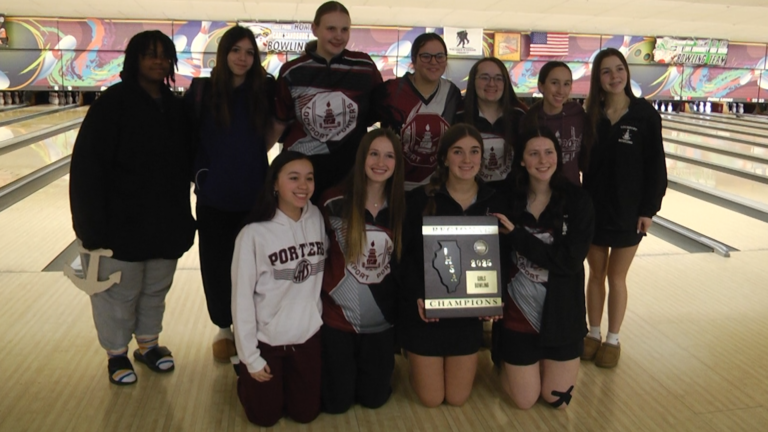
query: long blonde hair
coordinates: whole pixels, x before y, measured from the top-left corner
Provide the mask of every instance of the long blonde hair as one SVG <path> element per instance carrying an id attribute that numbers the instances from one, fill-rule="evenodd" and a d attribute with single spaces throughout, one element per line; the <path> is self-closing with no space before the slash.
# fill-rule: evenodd
<path id="1" fill-rule="evenodd" d="M 365 164 L 372 142 L 378 138 L 383 137 L 391 142 L 395 155 L 395 168 L 392 176 L 387 180 L 384 193 L 388 201 L 389 217 L 389 228 L 392 234 L 396 259 L 400 260 L 402 245 L 402 228 L 405 210 L 404 173 L 402 147 L 399 137 L 390 128 L 376 129 L 367 133 L 362 139 L 357 152 L 355 165 L 347 180 L 346 194 L 343 199 L 342 219 L 345 226 L 347 239 L 344 253 L 347 263 L 354 263 L 365 249 L 366 236 L 365 217 L 368 178 L 365 169 Z"/>

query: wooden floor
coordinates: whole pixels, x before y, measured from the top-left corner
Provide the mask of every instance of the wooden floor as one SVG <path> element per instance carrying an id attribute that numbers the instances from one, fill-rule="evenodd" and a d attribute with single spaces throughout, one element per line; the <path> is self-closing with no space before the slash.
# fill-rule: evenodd
<path id="1" fill-rule="evenodd" d="M 674 248 L 663 248 L 658 238 L 643 244 L 629 276 L 630 304 L 621 335 L 623 351 L 619 367 L 606 371 L 583 362 L 571 407 L 559 412 L 542 403 L 527 411 L 516 410 L 502 394 L 498 377 L 491 368 L 487 352 L 483 352 L 472 396 L 464 407 L 423 408 L 409 387 L 406 360 L 398 356 L 391 401 L 377 411 L 357 407 L 343 415 L 322 415 L 308 426 L 282 419 L 274 430 L 325 431 L 758 431 L 768 430 L 768 291 L 768 251 L 748 247 L 726 259 L 712 254 L 689 254 Z M 105 356 L 96 339 L 88 298 L 59 273 L 39 272 L 72 238 L 64 186 L 56 183 L 0 214 L 0 347 L 0 431 L 248 431 L 260 429 L 248 423 L 236 397 L 236 379 L 231 367 L 213 362 L 209 346 L 215 330 L 207 317 L 195 248 L 181 259 L 169 300 L 161 341 L 173 350 L 178 370 L 168 375 L 158 375 L 137 364 L 138 384 L 121 388 L 108 383 Z"/>

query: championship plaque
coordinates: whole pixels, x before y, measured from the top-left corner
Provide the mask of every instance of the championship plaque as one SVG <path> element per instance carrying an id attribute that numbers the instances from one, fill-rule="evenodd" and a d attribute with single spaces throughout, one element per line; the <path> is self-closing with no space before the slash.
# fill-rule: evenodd
<path id="1" fill-rule="evenodd" d="M 424 248 L 425 298 L 425 313 L 428 318 L 448 318 L 494 316 L 502 315 L 502 304 L 500 283 L 500 257 L 498 231 L 498 219 L 492 216 L 424 216 L 422 229 Z"/>

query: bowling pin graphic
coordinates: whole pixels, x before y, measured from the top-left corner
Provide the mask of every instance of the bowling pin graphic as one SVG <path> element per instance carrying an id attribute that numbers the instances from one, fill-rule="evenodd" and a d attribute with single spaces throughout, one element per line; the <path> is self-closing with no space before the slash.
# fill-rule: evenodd
<path id="1" fill-rule="evenodd" d="M 73 50 L 76 46 L 77 41 L 72 35 L 68 35 L 63 38 L 60 41 L 53 49 L 48 51 L 45 55 L 43 61 L 40 71 L 36 79 L 38 80 L 46 78 L 52 73 L 62 56 L 62 50 Z"/>
<path id="2" fill-rule="evenodd" d="M 71 92 L 67 92 L 66 101 L 67 105 L 71 105 L 73 103 L 72 94 Z"/>
<path id="3" fill-rule="evenodd" d="M 674 110 L 673 106 L 671 102 L 669 102 L 667 108 L 667 112 L 674 112 Z"/>
<path id="4" fill-rule="evenodd" d="M 664 103 L 662 101 L 660 108 L 661 112 L 666 112 L 666 108 Z"/>
<path id="5" fill-rule="evenodd" d="M 193 64 L 201 68 L 203 67 L 203 59 L 205 48 L 207 44 L 209 36 L 209 29 L 212 21 L 201 21 L 201 27 L 200 31 L 193 39 L 190 48 L 193 61 Z"/>
<path id="6" fill-rule="evenodd" d="M 653 104 L 654 108 L 658 111 L 659 110 L 658 101 L 656 100 L 655 99 Z"/>
<path id="7" fill-rule="evenodd" d="M 743 103 L 739 103 L 738 106 L 738 113 L 740 114 L 744 114 L 744 105 Z"/>
<path id="8" fill-rule="evenodd" d="M 16 105 L 20 104 L 20 101 L 19 92 L 14 92 L 13 95 L 13 99 L 14 105 Z"/>
<path id="9" fill-rule="evenodd" d="M 624 36 L 622 45 L 619 49 L 619 50 L 625 58 L 626 58 L 629 51 L 629 45 L 631 38 L 631 36 Z"/>
<path id="10" fill-rule="evenodd" d="M 705 107 L 705 112 L 709 114 L 710 112 L 711 114 L 711 107 L 712 109 L 711 102 L 709 101 L 707 101 Z"/>

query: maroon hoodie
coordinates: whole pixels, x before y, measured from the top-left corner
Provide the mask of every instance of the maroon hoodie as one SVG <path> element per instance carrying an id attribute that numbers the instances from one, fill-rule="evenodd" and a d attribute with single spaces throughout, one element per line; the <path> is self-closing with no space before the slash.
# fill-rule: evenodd
<path id="1" fill-rule="evenodd" d="M 554 115 L 549 115 L 544 112 L 542 103 L 538 102 L 532 106 L 521 122 L 521 133 L 528 128 L 544 125 L 550 128 L 559 139 L 563 156 L 563 172 L 566 178 L 575 184 L 580 185 L 579 152 L 581 151 L 584 126 L 587 120 L 585 110 L 576 101 L 570 101 L 565 103 L 561 112 Z"/>

